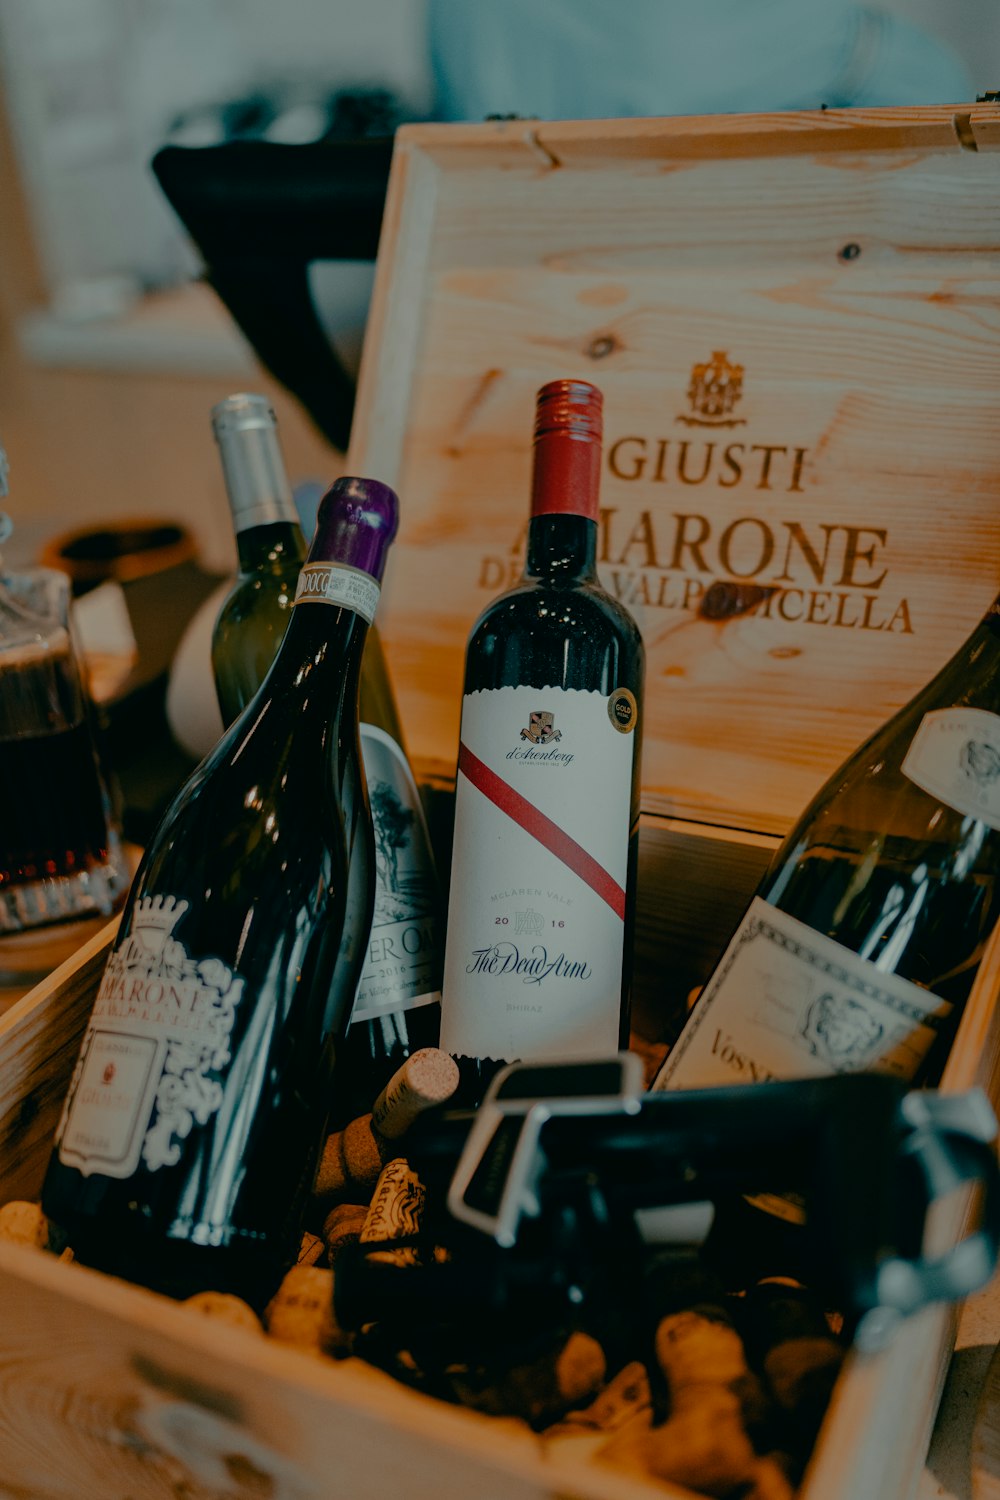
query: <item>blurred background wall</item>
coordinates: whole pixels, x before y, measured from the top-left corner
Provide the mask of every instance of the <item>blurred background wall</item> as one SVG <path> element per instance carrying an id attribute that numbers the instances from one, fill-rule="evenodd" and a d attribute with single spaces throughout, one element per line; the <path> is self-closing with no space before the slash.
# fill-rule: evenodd
<path id="1" fill-rule="evenodd" d="M 190 526 L 208 567 L 227 570 L 234 557 L 229 520 L 207 418 L 211 403 L 236 388 L 263 389 L 274 396 L 292 478 L 332 479 L 343 458 L 321 439 L 291 397 L 266 376 L 213 293 L 197 281 L 198 258 L 148 170 L 150 157 L 169 135 L 192 143 L 227 127 L 219 108 L 265 94 L 282 105 L 275 115 L 276 139 L 306 138 L 315 101 L 332 90 L 387 90 L 404 118 L 426 118 L 438 109 L 427 43 L 427 0 L 192 0 L 0 0 L 0 439 L 10 452 L 16 557 L 58 528 L 129 514 L 166 514 Z M 1000 87 L 1000 4 L 995 0 L 882 0 L 884 9 L 915 23 L 963 60 L 975 93 Z M 366 294 L 363 276 L 355 289 L 359 339 Z M 479 13 L 479 0 L 461 0 L 467 15 Z"/>

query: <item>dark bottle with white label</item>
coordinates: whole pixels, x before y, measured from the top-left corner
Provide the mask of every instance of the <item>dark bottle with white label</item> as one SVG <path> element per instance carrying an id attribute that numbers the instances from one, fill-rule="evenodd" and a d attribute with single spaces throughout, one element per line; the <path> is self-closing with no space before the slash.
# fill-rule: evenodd
<path id="1" fill-rule="evenodd" d="M 259 1306 L 297 1250 L 302 1216 L 331 1109 L 331 1080 L 363 964 L 374 899 L 374 840 L 360 763 L 358 693 L 362 654 L 397 516 L 395 493 L 375 480 L 338 479 L 321 503 L 316 534 L 298 582 L 294 609 L 280 649 L 258 692 L 174 800 L 143 856 L 98 993 L 66 1101 L 42 1196 L 46 1213 L 65 1231 L 78 1259 L 180 1297 L 205 1287 L 233 1291 Z"/>
<path id="2" fill-rule="evenodd" d="M 957 653 L 918 694 L 855 752 L 828 780 L 780 846 L 750 907 L 709 979 L 654 1086 L 676 1088 L 872 1069 L 923 1082 L 939 1073 L 1000 907 L 1000 599 Z"/>
<path id="3" fill-rule="evenodd" d="M 555 380 L 537 393 L 531 513 L 524 575 L 516 587 L 491 603 L 474 626 L 467 647 L 456 796 L 456 817 L 442 1003 L 442 1046 L 459 1059 L 469 1094 L 479 1090 L 503 1061 L 599 1057 L 628 1045 L 644 655 L 639 629 L 628 611 L 601 587 L 596 570 L 602 394 L 586 381 Z"/>
<path id="4" fill-rule="evenodd" d="M 343 1046 L 337 1093 L 338 1119 L 367 1112 L 385 1083 L 412 1052 L 438 1043 L 440 1025 L 441 903 L 426 817 L 408 758 L 380 637 L 372 624 L 363 656 L 360 691 L 361 741 L 375 834 L 376 901 L 372 927 L 349 1037 Z M 223 722 L 228 726 L 253 697 L 269 667 L 287 626 L 306 547 L 279 445 L 274 411 L 265 395 L 236 394 L 217 404 L 211 412 L 238 544 L 239 574 L 219 613 L 212 639 L 212 665 Z"/>
<path id="5" fill-rule="evenodd" d="M 335 1119 L 340 1124 L 368 1111 L 386 1083 L 413 1052 L 439 1044 L 441 1016 L 442 909 L 430 838 L 420 795 L 409 763 L 379 635 L 372 632 L 366 645 L 361 688 L 361 748 L 374 834 L 375 864 L 375 904 L 363 967 L 337 1077 Z"/>

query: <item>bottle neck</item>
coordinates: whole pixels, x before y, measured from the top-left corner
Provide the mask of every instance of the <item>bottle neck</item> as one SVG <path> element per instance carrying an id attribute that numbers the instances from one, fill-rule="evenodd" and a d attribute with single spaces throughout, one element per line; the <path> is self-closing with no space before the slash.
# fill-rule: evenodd
<path id="1" fill-rule="evenodd" d="M 357 722 L 362 657 L 370 623 L 364 616 L 349 608 L 323 602 L 311 602 L 295 606 L 262 692 L 267 693 L 267 684 L 280 693 L 283 684 L 292 686 L 304 715 L 312 707 L 323 721 L 333 724 L 337 733 L 340 722 Z"/>
<path id="2" fill-rule="evenodd" d="M 566 585 L 596 580 L 597 522 L 584 516 L 568 513 L 551 513 L 532 516 L 529 524 L 524 578 L 543 580 Z"/>
<path id="3" fill-rule="evenodd" d="M 529 525 L 525 576 L 567 583 L 596 579 L 596 558 L 601 448 L 598 435 L 561 428 L 537 432 L 534 446 L 531 517 Z"/>
<path id="4" fill-rule="evenodd" d="M 306 556 L 306 543 L 298 520 L 281 520 L 247 527 L 237 532 L 236 536 L 239 570 L 244 574 L 264 571 L 285 563 L 300 567 Z"/>
<path id="5" fill-rule="evenodd" d="M 234 529 L 238 538 L 247 530 L 276 523 L 298 524 L 298 516 L 285 469 L 274 421 L 261 419 L 252 425 L 217 429 L 216 434 Z"/>
<path id="6" fill-rule="evenodd" d="M 398 501 L 393 491 L 378 481 L 346 477 L 336 480 L 319 505 L 316 528 L 305 563 L 299 572 L 291 618 L 276 657 L 275 668 L 292 670 L 298 691 L 305 679 L 307 698 L 315 700 L 307 685 L 313 669 L 321 670 L 331 661 L 336 672 L 338 654 L 342 664 L 343 682 L 326 699 L 340 715 L 346 709 L 356 724 L 361 656 L 378 601 L 387 550 L 397 527 Z"/>
<path id="7" fill-rule="evenodd" d="M 992 714 L 1000 710 L 1000 595 L 991 605 L 971 634 L 931 680 L 902 712 L 915 707 L 928 711 L 935 706 L 954 705 L 988 709 Z"/>

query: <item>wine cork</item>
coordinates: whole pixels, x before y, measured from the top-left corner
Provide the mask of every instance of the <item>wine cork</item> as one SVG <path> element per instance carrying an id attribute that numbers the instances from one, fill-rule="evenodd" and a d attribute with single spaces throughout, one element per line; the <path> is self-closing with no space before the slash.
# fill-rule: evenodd
<path id="1" fill-rule="evenodd" d="M 560 1401 L 570 1406 L 593 1396 L 603 1382 L 606 1374 L 606 1363 L 602 1346 L 587 1333 L 577 1331 L 572 1333 L 564 1346 L 557 1356 L 553 1368 L 553 1387 Z"/>
<path id="2" fill-rule="evenodd" d="M 728 1387 L 739 1399 L 743 1424 L 751 1440 L 767 1428 L 774 1415 L 774 1403 L 758 1374 L 750 1367 L 743 1338 L 734 1326 L 731 1311 L 735 1302 L 725 1294 L 718 1278 L 695 1263 L 678 1266 L 672 1273 L 666 1261 L 660 1275 L 654 1276 L 649 1290 L 653 1305 L 670 1311 L 658 1320 L 655 1347 L 658 1360 L 670 1384 L 708 1382 Z"/>
<path id="3" fill-rule="evenodd" d="M 708 1384 L 689 1388 L 683 1393 L 673 1392 L 672 1414 L 666 1423 L 646 1434 L 642 1442 L 642 1450 L 650 1471 L 658 1477 L 711 1496 L 726 1496 L 753 1483 L 758 1461 L 752 1445 L 743 1427 L 737 1397 L 725 1387 Z"/>
<path id="4" fill-rule="evenodd" d="M 460 1075 L 457 1063 L 450 1055 L 436 1048 L 423 1048 L 413 1054 L 396 1072 L 379 1095 L 372 1109 L 373 1126 L 385 1140 L 395 1140 L 403 1135 L 420 1113 L 429 1108 L 442 1104 L 454 1094 L 458 1087 Z"/>
<path id="5" fill-rule="evenodd" d="M 589 1431 L 610 1435 L 637 1421 L 647 1428 L 652 1425 L 653 1415 L 649 1377 L 645 1365 L 638 1361 L 632 1361 L 623 1367 L 588 1406 L 568 1412 L 558 1425 L 545 1431 L 545 1438 Z"/>
<path id="6" fill-rule="evenodd" d="M 787 1455 L 777 1455 L 767 1454 L 758 1460 L 753 1473 L 753 1485 L 744 1500 L 794 1500 L 796 1488 L 789 1475 L 789 1467 Z"/>
<path id="7" fill-rule="evenodd" d="M 580 1402 L 594 1396 L 606 1376 L 606 1360 L 601 1345 L 587 1333 L 573 1332 L 561 1343 L 547 1350 L 535 1360 L 508 1369 L 491 1383 L 481 1384 L 460 1375 L 452 1377 L 452 1387 L 457 1398 L 465 1404 L 492 1415 L 521 1417 L 536 1427 L 546 1427 Z"/>
<path id="8" fill-rule="evenodd" d="M 371 1114 L 366 1114 L 351 1121 L 343 1130 L 331 1134 L 327 1139 L 312 1189 L 314 1197 L 329 1200 L 352 1192 L 357 1198 L 359 1189 L 371 1192 L 385 1163 L 394 1155 L 394 1151 L 373 1127 Z"/>
<path id="9" fill-rule="evenodd" d="M 339 1356 L 350 1353 L 352 1337 L 340 1327 L 333 1312 L 333 1271 L 321 1267 L 296 1265 L 287 1272 L 277 1292 L 265 1311 L 265 1319 L 268 1333 L 278 1341 L 292 1345 L 310 1354 L 330 1353 Z"/>
<path id="10" fill-rule="evenodd" d="M 364 1205 L 348 1204 L 340 1204 L 331 1211 L 324 1222 L 322 1236 L 329 1262 L 333 1264 L 339 1251 L 346 1245 L 358 1241 L 365 1223 L 368 1210 Z"/>
<path id="11" fill-rule="evenodd" d="M 661 1320 L 655 1333 L 655 1350 L 657 1359 L 673 1393 L 691 1387 L 714 1385 L 729 1388 L 747 1373 L 746 1357 L 741 1339 L 731 1326 L 709 1319 L 694 1311 L 685 1311 L 669 1315 Z"/>
<path id="12" fill-rule="evenodd" d="M 690 1486 L 708 1495 L 722 1495 L 752 1483 L 756 1455 L 744 1422 L 745 1387 L 760 1386 L 748 1368 L 743 1342 L 732 1326 L 692 1311 L 681 1311 L 662 1318 L 655 1333 L 655 1352 L 670 1391 L 670 1417 L 662 1427 L 652 1429 L 644 1443 L 650 1471 L 662 1479 Z"/>
<path id="13" fill-rule="evenodd" d="M 362 1244 L 414 1235 L 419 1231 L 421 1214 L 426 1194 L 423 1186 L 404 1158 L 396 1156 L 386 1164 L 379 1177 L 359 1237 Z M 375 1252 L 372 1257 L 401 1266 L 418 1264 L 418 1256 L 415 1247 L 401 1247 L 398 1251 Z"/>
<path id="14" fill-rule="evenodd" d="M 297 1258 L 297 1265 L 314 1265 L 324 1258 L 326 1251 L 326 1246 L 322 1238 L 306 1231 L 302 1238 Z"/>
<path id="15" fill-rule="evenodd" d="M 373 1189 L 384 1166 L 395 1154 L 374 1128 L 372 1114 L 366 1114 L 350 1122 L 343 1132 L 343 1155 L 349 1181 L 355 1186 Z"/>
<path id="16" fill-rule="evenodd" d="M 343 1132 L 339 1131 L 330 1135 L 326 1141 L 312 1189 L 313 1196 L 324 1199 L 339 1194 L 348 1186 L 349 1180 L 343 1153 Z"/>
<path id="17" fill-rule="evenodd" d="M 46 1249 L 50 1243 L 50 1229 L 49 1222 L 37 1203 L 19 1200 L 13 1200 L 0 1207 L 0 1241 L 16 1244 L 31 1248 Z"/>
<path id="18" fill-rule="evenodd" d="M 234 1295 L 213 1291 L 202 1291 L 188 1298 L 182 1303 L 184 1307 L 209 1319 L 245 1329 L 263 1335 L 263 1327 L 257 1315 L 249 1305 Z"/>

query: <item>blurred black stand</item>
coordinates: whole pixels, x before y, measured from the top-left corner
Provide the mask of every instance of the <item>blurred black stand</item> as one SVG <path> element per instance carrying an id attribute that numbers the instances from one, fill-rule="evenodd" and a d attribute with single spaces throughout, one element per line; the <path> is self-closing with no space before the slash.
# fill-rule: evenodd
<path id="1" fill-rule="evenodd" d="M 340 361 L 316 308 L 309 281 L 309 265 L 321 261 L 375 261 L 396 126 L 403 112 L 391 95 L 377 90 L 328 100 L 322 137 L 292 145 L 256 136 L 255 131 L 273 129 L 274 121 L 245 124 L 216 144 L 167 144 L 153 157 L 152 168 L 162 189 L 202 256 L 206 276 L 269 372 L 297 398 L 324 437 L 341 452 L 347 449 L 354 403 L 354 382 Z M 237 129 L 223 121 L 221 131 Z"/>

